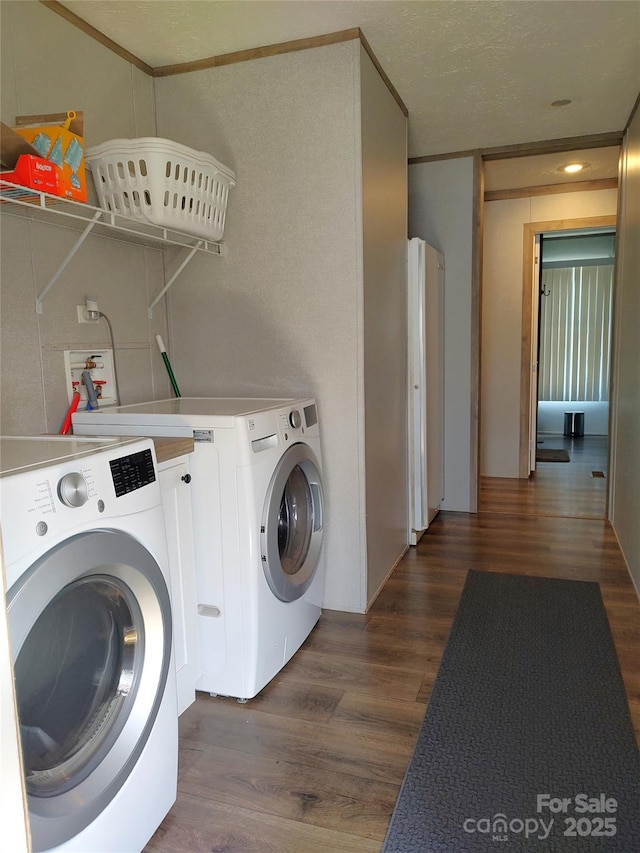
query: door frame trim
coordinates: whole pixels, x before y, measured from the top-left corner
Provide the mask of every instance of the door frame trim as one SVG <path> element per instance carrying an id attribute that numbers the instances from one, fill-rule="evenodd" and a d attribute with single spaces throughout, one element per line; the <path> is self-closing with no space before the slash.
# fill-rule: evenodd
<path id="1" fill-rule="evenodd" d="M 562 231 L 606 227 L 617 227 L 617 215 L 601 216 L 525 223 L 523 227 L 523 285 L 521 341 L 520 412 L 519 471 L 519 477 L 525 479 L 530 476 L 529 453 L 530 404 L 531 400 L 531 363 L 533 299 L 535 295 L 532 274 L 535 238 L 536 234 L 552 231 Z"/>

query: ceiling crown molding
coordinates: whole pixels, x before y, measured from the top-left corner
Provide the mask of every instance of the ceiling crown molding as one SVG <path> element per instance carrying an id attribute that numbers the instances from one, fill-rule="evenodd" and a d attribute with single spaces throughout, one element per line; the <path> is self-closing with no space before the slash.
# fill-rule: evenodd
<path id="1" fill-rule="evenodd" d="M 60 16 L 111 51 L 127 61 L 150 76 L 153 76 L 153 68 L 131 53 L 81 18 L 73 12 L 56 0 L 39 0 L 43 5 Z"/>
<path id="2" fill-rule="evenodd" d="M 254 48 L 206 58 L 198 60 L 153 68 L 151 73 L 153 77 L 164 77 L 212 68 L 304 50 L 343 42 L 360 38 L 361 33 L 358 27 L 346 30 Z"/>
<path id="3" fill-rule="evenodd" d="M 408 117 L 408 109 L 381 66 L 360 28 L 353 28 L 317 36 L 294 40 L 206 58 L 199 60 L 157 67 L 153 68 L 104 34 L 56 0 L 39 0 L 43 5 L 60 16 L 111 51 L 152 77 L 159 78 L 209 69 L 236 63 L 254 60 L 359 39 L 361 43 L 394 99 L 406 117 Z"/>
<path id="4" fill-rule="evenodd" d="M 484 161 L 507 159 L 566 152 L 594 148 L 600 148 L 621 145 L 623 137 L 623 130 L 606 133 L 537 141 L 512 145 L 479 149 L 479 151 L 469 150 L 418 157 L 409 158 L 409 165 L 413 165 L 474 156 L 475 153 L 480 153 Z"/>

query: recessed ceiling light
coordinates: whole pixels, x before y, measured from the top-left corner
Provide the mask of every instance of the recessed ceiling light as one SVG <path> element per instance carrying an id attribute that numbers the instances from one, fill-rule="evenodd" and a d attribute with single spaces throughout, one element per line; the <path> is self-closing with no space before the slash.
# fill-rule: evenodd
<path id="1" fill-rule="evenodd" d="M 573 101 L 570 99 L 559 99 L 551 102 L 551 106 L 556 108 L 569 106 Z"/>
<path id="2" fill-rule="evenodd" d="M 580 162 L 573 162 L 564 165 L 558 168 L 558 170 L 569 174 L 574 174 L 582 171 L 590 165 L 588 163 Z"/>

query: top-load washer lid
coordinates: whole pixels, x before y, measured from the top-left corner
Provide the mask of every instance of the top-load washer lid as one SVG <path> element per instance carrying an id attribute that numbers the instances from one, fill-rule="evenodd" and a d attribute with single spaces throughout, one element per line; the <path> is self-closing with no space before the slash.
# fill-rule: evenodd
<path id="1" fill-rule="evenodd" d="M 125 433 L 128 426 L 135 427 L 145 426 L 154 427 L 168 426 L 205 427 L 233 427 L 235 417 L 276 409 L 295 403 L 296 399 L 286 398 L 231 398 L 181 397 L 130 405 L 74 413 L 72 417 L 74 426 L 81 427 L 79 431 L 84 432 L 84 426 L 108 425 L 117 426 Z"/>
<path id="2" fill-rule="evenodd" d="M 102 450 L 111 449 L 140 441 L 138 437 L 107 437 L 93 438 L 82 436 L 1 436 L 0 441 L 0 476 L 12 474 L 25 470 L 37 468 L 93 454 Z"/>

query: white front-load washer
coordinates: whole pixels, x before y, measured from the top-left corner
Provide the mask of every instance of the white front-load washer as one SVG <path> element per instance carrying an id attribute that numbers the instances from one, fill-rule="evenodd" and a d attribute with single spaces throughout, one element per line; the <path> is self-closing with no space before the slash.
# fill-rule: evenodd
<path id="1" fill-rule="evenodd" d="M 166 539 L 153 444 L 150 439 L 94 439 L 71 437 L 3 437 L 0 441 L 0 518 L 5 563 L 7 607 L 32 850 L 62 853 L 131 853 L 142 850 L 176 799 L 178 743 L 176 689 L 172 653 L 172 626 Z"/>
<path id="2" fill-rule="evenodd" d="M 274 677 L 304 642 L 320 617 L 325 574 L 321 553 L 323 530 L 320 431 L 317 406 L 314 399 L 180 398 L 74 414 L 75 434 L 142 434 L 154 436 L 193 436 L 196 444 L 191 466 L 198 607 L 197 615 L 202 674 L 196 685 L 198 690 L 245 699 L 252 698 Z"/>

